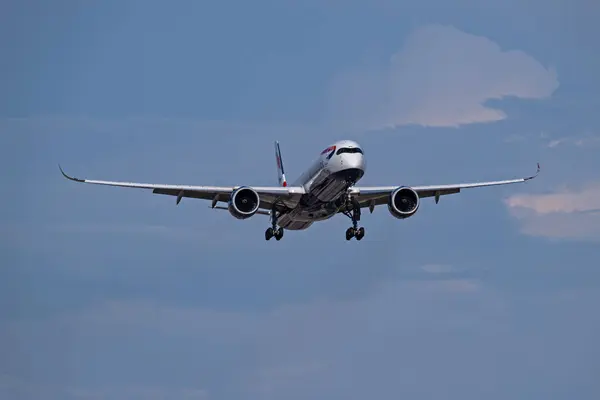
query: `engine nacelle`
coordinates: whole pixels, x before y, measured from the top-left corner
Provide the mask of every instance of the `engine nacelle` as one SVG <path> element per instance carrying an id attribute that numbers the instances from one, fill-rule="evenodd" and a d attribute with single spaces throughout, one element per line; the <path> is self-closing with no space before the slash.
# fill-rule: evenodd
<path id="1" fill-rule="evenodd" d="M 415 214 L 419 207 L 420 203 L 420 199 L 418 193 L 410 187 L 400 187 L 391 192 L 388 202 L 388 210 L 393 216 L 399 219 L 405 219 Z"/>
<path id="2" fill-rule="evenodd" d="M 258 211 L 260 202 L 259 194 L 253 189 L 249 187 L 241 187 L 233 191 L 228 202 L 228 210 L 232 216 L 238 219 L 246 219 L 254 215 Z"/>

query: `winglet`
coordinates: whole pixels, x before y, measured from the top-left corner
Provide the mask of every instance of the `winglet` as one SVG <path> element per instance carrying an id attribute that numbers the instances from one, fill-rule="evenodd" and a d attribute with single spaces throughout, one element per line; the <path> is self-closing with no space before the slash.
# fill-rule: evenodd
<path id="1" fill-rule="evenodd" d="M 524 179 L 525 181 L 533 179 L 538 176 L 538 173 L 539 175 L 541 169 L 540 166 L 539 161 L 537 164 L 537 170 L 535 174 L 531 176 Z"/>
<path id="2" fill-rule="evenodd" d="M 85 180 L 76 178 L 70 176 L 65 173 L 59 163 L 58 165 L 60 171 L 64 177 L 70 180 L 78 182 L 85 182 Z"/>

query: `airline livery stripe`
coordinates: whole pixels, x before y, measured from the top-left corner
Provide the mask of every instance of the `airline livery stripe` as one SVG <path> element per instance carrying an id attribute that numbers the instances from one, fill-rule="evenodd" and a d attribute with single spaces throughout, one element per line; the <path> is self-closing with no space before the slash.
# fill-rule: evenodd
<path id="1" fill-rule="evenodd" d="M 284 170 L 283 165 L 281 158 L 281 154 L 279 144 L 277 144 L 277 155 L 276 157 L 277 161 L 277 165 L 280 170 L 282 174 L 284 174 Z"/>

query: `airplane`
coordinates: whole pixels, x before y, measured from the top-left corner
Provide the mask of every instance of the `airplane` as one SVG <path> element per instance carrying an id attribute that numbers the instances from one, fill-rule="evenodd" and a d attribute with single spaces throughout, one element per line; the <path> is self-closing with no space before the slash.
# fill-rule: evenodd
<path id="1" fill-rule="evenodd" d="M 366 169 L 365 156 L 362 148 L 357 142 L 350 140 L 342 140 L 334 143 L 324 149 L 308 169 L 292 184 L 288 186 L 283 164 L 279 142 L 275 140 L 275 154 L 278 177 L 278 186 L 201 186 L 154 184 L 82 179 L 68 176 L 59 165 L 59 169 L 64 177 L 75 182 L 131 188 L 151 189 L 152 193 L 175 196 L 177 206 L 184 197 L 211 200 L 211 208 L 215 209 L 228 210 L 233 217 L 242 220 L 252 217 L 256 214 L 269 216 L 272 224 L 265 230 L 265 239 L 269 240 L 274 237 L 278 241 L 282 239 L 285 230 L 305 230 L 315 222 L 327 220 L 340 213 L 345 215 L 351 219 L 353 225 L 346 230 L 346 241 L 355 238 L 359 241 L 365 236 L 365 228 L 358 226 L 363 208 L 368 208 L 371 214 L 376 206 L 385 204 L 393 217 L 401 220 L 413 216 L 419 208 L 421 199 L 434 197 L 436 205 L 442 196 L 458 193 L 463 189 L 525 182 L 536 177 L 541 170 L 538 162 L 535 175 L 517 179 L 470 183 L 418 186 L 393 185 L 389 186 L 356 186 L 357 182 L 364 176 Z M 219 206 L 219 202 L 227 204 Z"/>

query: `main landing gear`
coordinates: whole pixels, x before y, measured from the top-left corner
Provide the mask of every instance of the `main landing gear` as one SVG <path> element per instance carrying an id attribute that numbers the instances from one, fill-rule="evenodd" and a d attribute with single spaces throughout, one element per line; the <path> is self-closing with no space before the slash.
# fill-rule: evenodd
<path id="1" fill-rule="evenodd" d="M 274 209 L 271 212 L 271 217 L 272 227 L 269 227 L 265 232 L 265 238 L 268 242 L 273 236 L 278 242 L 282 238 L 284 233 L 284 229 L 280 227 L 277 226 L 277 213 Z"/>
<path id="2" fill-rule="evenodd" d="M 360 221 L 361 210 L 358 201 L 354 198 L 349 198 L 348 201 L 350 211 L 345 211 L 344 214 L 349 217 L 352 221 L 353 226 L 346 230 L 346 240 L 349 241 L 354 237 L 360 241 L 364 237 L 365 233 L 364 227 L 358 227 L 358 221 Z"/>

